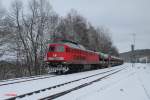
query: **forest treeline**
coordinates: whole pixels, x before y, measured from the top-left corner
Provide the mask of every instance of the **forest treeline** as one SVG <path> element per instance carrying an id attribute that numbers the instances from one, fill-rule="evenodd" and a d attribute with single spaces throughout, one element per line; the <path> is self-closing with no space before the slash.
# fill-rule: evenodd
<path id="1" fill-rule="evenodd" d="M 12 77 L 17 77 L 34 75 L 43 74 L 45 73 L 44 62 L 43 58 L 44 60 L 45 53 L 47 49 L 47 44 L 50 43 L 54 42 L 59 41 L 60 38 L 75 41 L 81 44 L 87 48 L 88 49 L 94 51 L 99 51 L 105 53 L 107 53 L 113 55 L 118 56 L 118 52 L 116 48 L 113 44 L 108 29 L 107 29 L 103 27 L 95 27 L 80 14 L 75 10 L 71 9 L 69 13 L 65 16 L 61 16 L 56 13 L 53 9 L 48 0 L 31 0 L 28 2 L 28 6 L 23 6 L 23 1 L 19 0 L 15 0 L 11 3 L 11 7 L 7 10 L 1 5 L 0 6 L 0 57 L 3 57 L 5 55 L 14 54 L 14 56 L 13 63 L 4 63 L 4 61 L 1 61 L 0 66 L 0 79 L 4 79 Z"/>

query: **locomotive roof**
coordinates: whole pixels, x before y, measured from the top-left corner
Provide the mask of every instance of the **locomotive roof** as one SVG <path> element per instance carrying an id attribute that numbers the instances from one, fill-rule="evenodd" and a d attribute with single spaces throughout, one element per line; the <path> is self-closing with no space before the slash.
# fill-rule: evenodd
<path id="1" fill-rule="evenodd" d="M 73 41 L 67 40 L 61 40 L 61 42 L 66 43 L 70 43 L 78 45 L 78 43 Z"/>
<path id="2" fill-rule="evenodd" d="M 82 50 L 86 50 L 85 47 L 79 44 L 67 43 L 63 43 L 73 48 L 82 49 Z"/>
<path id="3" fill-rule="evenodd" d="M 68 40 L 61 40 L 61 41 L 54 43 L 51 44 L 65 44 L 73 48 L 75 48 L 88 51 L 89 52 L 93 52 L 95 51 L 88 50 L 82 45 L 76 42 Z"/>
<path id="4" fill-rule="evenodd" d="M 69 40 L 63 40 L 59 41 L 51 44 L 65 44 L 73 48 L 82 49 L 82 50 L 86 50 L 86 48 L 80 44 L 76 42 Z"/>

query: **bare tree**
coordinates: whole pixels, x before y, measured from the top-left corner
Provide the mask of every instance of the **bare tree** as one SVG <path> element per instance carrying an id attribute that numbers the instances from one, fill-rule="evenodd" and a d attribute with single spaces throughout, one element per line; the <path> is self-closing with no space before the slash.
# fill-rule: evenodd
<path id="1" fill-rule="evenodd" d="M 24 19 L 24 23 L 28 24 L 26 26 L 26 27 L 28 34 L 28 39 L 30 44 L 31 42 L 30 47 L 30 52 L 33 52 L 32 55 L 33 58 L 32 58 L 34 62 L 34 66 L 35 74 L 39 74 L 40 72 L 40 65 L 42 65 L 38 63 L 41 63 L 38 61 L 43 59 L 44 53 L 45 52 L 43 48 L 45 48 L 44 45 L 45 41 L 46 43 L 45 38 L 50 30 L 49 29 L 51 23 L 51 19 L 53 15 L 51 15 L 55 12 L 53 12 L 51 7 L 48 1 L 38 0 L 32 0 L 29 4 L 29 8 L 30 14 L 27 16 L 29 16 L 26 20 L 26 22 Z"/>
<path id="2" fill-rule="evenodd" d="M 75 10 L 71 10 L 70 13 L 66 14 L 68 15 L 62 19 L 61 22 L 57 28 L 58 30 L 62 35 L 61 35 L 63 39 L 70 39 L 74 41 L 78 41 L 79 43 L 83 45 L 87 48 L 94 51 L 105 52 L 103 53 L 113 54 L 113 52 L 117 53 L 117 50 L 113 45 L 110 34 L 109 33 L 108 29 L 104 28 L 105 27 L 96 28 L 89 23 L 89 22 L 87 23 L 86 19 L 79 14 Z"/>
<path id="3" fill-rule="evenodd" d="M 11 32 L 14 31 L 12 29 L 13 25 L 14 25 L 12 20 L 8 17 L 8 14 L 6 10 L 0 6 L 0 56 L 4 55 L 5 52 L 9 50 L 9 44 L 11 41 L 12 36 Z"/>
<path id="4" fill-rule="evenodd" d="M 17 49 L 18 47 L 17 52 L 20 57 L 19 60 L 21 59 L 25 60 L 29 72 L 31 76 L 32 72 L 33 69 L 34 71 L 33 75 L 34 74 L 40 74 L 41 72 L 43 61 L 45 54 L 45 50 L 48 42 L 47 42 L 52 35 L 50 33 L 57 31 L 55 29 L 55 28 L 57 25 L 59 17 L 58 16 L 52 9 L 52 8 L 48 1 L 44 0 L 31 0 L 29 3 L 28 9 L 28 13 L 24 13 L 23 9 L 22 2 L 15 0 L 12 4 L 12 9 L 13 9 L 11 18 L 14 19 L 15 25 L 15 34 Z M 18 59 L 18 56 L 17 57 Z"/>

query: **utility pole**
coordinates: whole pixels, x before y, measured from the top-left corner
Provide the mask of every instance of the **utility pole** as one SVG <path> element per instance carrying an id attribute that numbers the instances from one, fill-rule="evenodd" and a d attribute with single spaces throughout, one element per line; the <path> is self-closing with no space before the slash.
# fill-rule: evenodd
<path id="1" fill-rule="evenodd" d="M 136 59 L 135 55 L 136 57 L 135 52 L 135 38 L 136 34 L 134 33 L 132 34 L 133 38 L 133 43 L 131 45 L 131 50 L 132 54 L 131 55 L 131 60 L 132 66 L 133 68 L 135 61 L 136 63 Z"/>
<path id="2" fill-rule="evenodd" d="M 132 34 L 133 38 L 133 43 L 135 46 L 135 40 L 136 34 L 134 33 Z"/>

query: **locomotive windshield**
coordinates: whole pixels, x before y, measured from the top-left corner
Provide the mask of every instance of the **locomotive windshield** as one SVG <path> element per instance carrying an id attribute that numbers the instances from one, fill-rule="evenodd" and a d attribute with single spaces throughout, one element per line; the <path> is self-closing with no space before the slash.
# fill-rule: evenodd
<path id="1" fill-rule="evenodd" d="M 58 52 L 64 52 L 65 49 L 64 46 L 56 46 L 55 51 Z"/>
<path id="2" fill-rule="evenodd" d="M 64 46 L 50 46 L 49 48 L 49 52 L 64 52 L 65 50 Z"/>
<path id="3" fill-rule="evenodd" d="M 55 51 L 55 47 L 54 46 L 50 46 L 49 49 L 50 52 L 54 52 Z"/>

